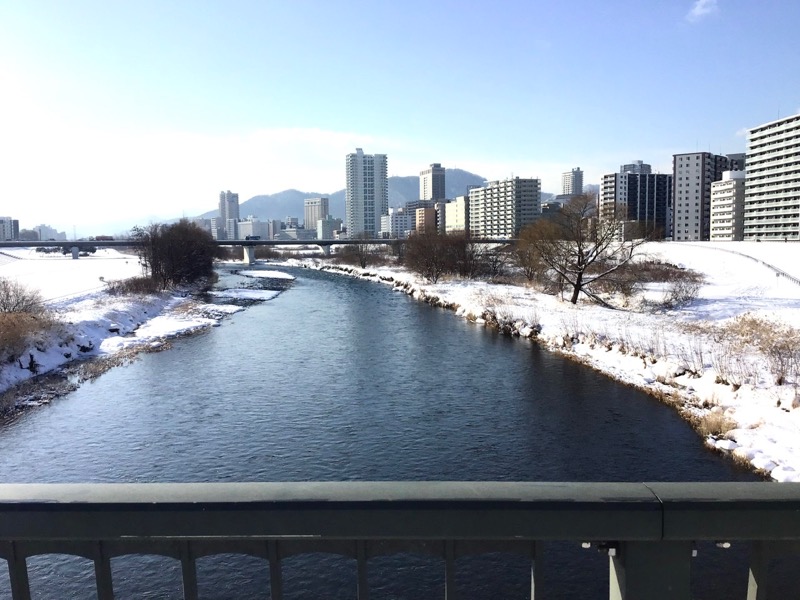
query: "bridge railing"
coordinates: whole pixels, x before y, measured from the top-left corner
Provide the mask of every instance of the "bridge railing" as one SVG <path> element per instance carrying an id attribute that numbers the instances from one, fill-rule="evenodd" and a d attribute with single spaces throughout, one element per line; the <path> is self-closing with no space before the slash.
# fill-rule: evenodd
<path id="1" fill-rule="evenodd" d="M 770 556 L 779 552 L 797 552 L 800 535 L 800 484 L 748 483 L 517 483 L 483 482 L 308 482 L 298 483 L 165 484 L 0 484 L 0 557 L 7 559 L 13 600 L 30 599 L 26 558 L 43 553 L 73 554 L 94 561 L 98 598 L 105 600 L 114 596 L 110 558 L 127 554 L 161 554 L 181 561 L 185 599 L 197 598 L 196 558 L 214 554 L 235 552 L 257 556 L 269 561 L 271 599 L 282 598 L 281 560 L 292 555 L 322 551 L 353 557 L 357 565 L 357 598 L 368 598 L 367 571 L 369 557 L 403 551 L 423 551 L 442 556 L 445 566 L 445 598 L 454 598 L 455 559 L 461 555 L 497 551 L 519 552 L 531 557 L 531 598 L 540 574 L 540 541 L 563 540 L 597 544 L 610 554 L 610 598 L 688 599 L 691 558 L 695 541 L 752 543 L 748 600 L 767 599 L 765 583 Z"/>

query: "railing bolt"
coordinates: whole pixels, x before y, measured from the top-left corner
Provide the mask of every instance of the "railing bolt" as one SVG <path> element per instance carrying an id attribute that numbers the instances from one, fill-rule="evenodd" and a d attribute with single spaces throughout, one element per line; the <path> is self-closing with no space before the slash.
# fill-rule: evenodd
<path id="1" fill-rule="evenodd" d="M 581 546 L 583 549 L 587 549 L 591 548 L 592 544 L 591 542 L 583 542 L 582 541 Z"/>
<path id="2" fill-rule="evenodd" d="M 619 546 L 617 542 L 604 542 L 597 545 L 598 552 L 605 553 L 610 557 L 617 556 L 618 552 Z"/>
<path id="3" fill-rule="evenodd" d="M 719 541 L 715 542 L 716 547 L 723 549 L 728 549 L 731 547 L 731 543 L 727 541 Z"/>

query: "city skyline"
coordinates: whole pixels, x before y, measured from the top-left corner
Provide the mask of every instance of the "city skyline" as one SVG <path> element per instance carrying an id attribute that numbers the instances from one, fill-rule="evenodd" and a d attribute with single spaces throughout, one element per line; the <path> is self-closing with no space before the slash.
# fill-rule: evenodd
<path id="1" fill-rule="evenodd" d="M 47 2 L 7 3 L 0 8 L 0 79 L 13 92 L 0 99 L 3 181 L 7 197 L 19 199 L 0 208 L 29 227 L 46 220 L 55 228 L 84 234 L 113 232 L 121 226 L 205 213 L 215 190 L 235 188 L 243 199 L 293 188 L 325 194 L 345 188 L 340 158 L 357 147 L 378 149 L 392 157 L 390 175 L 413 175 L 434 161 L 494 180 L 515 176 L 540 178 L 543 192 L 558 193 L 562 173 L 580 164 L 586 185 L 636 158 L 652 164 L 654 172 L 671 173 L 673 154 L 704 152 L 723 155 L 745 151 L 747 129 L 800 111 L 800 82 L 786 74 L 800 70 L 800 52 L 792 28 L 800 16 L 800 6 L 790 2 L 751 3 L 728 0 L 684 0 L 653 6 L 630 2 L 504 3 L 463 11 L 447 3 L 425 7 L 426 23 L 417 23 L 421 3 L 375 6 L 368 11 L 316 2 L 278 5 L 241 1 L 225 7 L 211 3 L 167 7 L 153 1 L 121 6 L 85 0 L 67 5 Z M 734 85 L 735 94 L 721 95 L 718 80 L 758 71 L 759 86 Z M 625 80 L 617 85 L 609 75 L 635 55 L 639 66 L 626 70 Z M 383 75 L 366 87 L 357 83 L 371 69 Z M 235 39 L 219 45 L 219 31 L 237 31 Z M 713 69 L 706 57 L 732 57 Z M 441 56 L 442 68 L 429 69 L 431 56 Z M 598 45 L 597 30 L 616 30 Z M 416 89 L 440 90 L 420 99 Z M 383 35 L 389 22 L 401 34 Z M 459 53 L 441 54 L 444 47 L 457 47 Z M 461 43 L 473 31 L 475 44 Z M 504 22 L 504 28 L 486 27 L 490 22 Z M 565 70 L 577 75 L 565 81 Z"/>

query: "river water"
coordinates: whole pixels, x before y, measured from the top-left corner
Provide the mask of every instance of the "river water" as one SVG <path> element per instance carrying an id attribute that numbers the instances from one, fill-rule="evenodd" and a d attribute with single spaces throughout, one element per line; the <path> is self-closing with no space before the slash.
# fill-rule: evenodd
<path id="1" fill-rule="evenodd" d="M 0 471 L 4 482 L 186 482 L 344 480 L 689 481 L 756 480 L 754 476 L 704 448 L 701 439 L 673 411 L 649 397 L 545 351 L 528 340 L 513 339 L 392 291 L 388 286 L 310 270 L 290 269 L 297 280 L 275 299 L 248 308 L 203 334 L 177 341 L 171 351 L 144 355 L 130 366 L 115 369 L 52 404 L 15 417 L 0 428 Z M 542 588 L 547 598 L 606 598 L 607 558 L 566 543 L 548 544 Z M 371 598 L 441 598 L 444 566 L 436 560 L 408 555 L 370 560 Z M 355 593 L 355 564 L 348 559 L 314 556 L 285 560 L 285 593 L 288 598 L 353 598 Z M 464 598 L 524 598 L 530 589 L 526 561 L 506 555 L 459 561 L 459 586 Z M 231 556 L 199 561 L 200 590 L 204 598 L 268 598 L 267 565 L 255 559 Z M 138 557 L 113 559 L 115 586 L 118 598 L 180 598 L 180 566 L 169 559 Z M 93 598 L 92 564 L 81 559 L 29 558 L 33 591 L 41 598 Z M 727 598 L 743 593 L 746 582 L 745 552 L 702 548 L 696 563 L 695 589 L 698 598 Z M 280 286 L 282 282 L 225 274 L 219 285 Z"/>

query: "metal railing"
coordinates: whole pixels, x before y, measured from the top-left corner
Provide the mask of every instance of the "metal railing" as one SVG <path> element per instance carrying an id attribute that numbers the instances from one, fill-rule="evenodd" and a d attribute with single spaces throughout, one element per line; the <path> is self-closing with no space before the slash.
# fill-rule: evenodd
<path id="1" fill-rule="evenodd" d="M 445 558 L 445 598 L 454 598 L 455 559 L 461 555 L 497 551 L 519 552 L 531 557 L 531 598 L 540 574 L 539 541 L 564 540 L 598 544 L 610 554 L 610 599 L 688 599 L 692 543 L 706 540 L 718 542 L 747 541 L 753 545 L 747 599 L 766 600 L 765 580 L 770 557 L 780 552 L 797 552 L 800 539 L 800 484 L 748 483 L 510 483 L 488 482 L 309 482 L 299 483 L 166 484 L 0 484 L 0 557 L 7 559 L 13 600 L 30 599 L 26 558 L 51 553 L 78 555 L 94 561 L 98 598 L 105 600 L 114 596 L 110 558 L 127 554 L 161 554 L 181 561 L 184 598 L 197 599 L 196 558 L 235 551 L 268 559 L 272 600 L 282 598 L 281 560 L 292 555 L 323 551 L 341 554 L 357 560 L 357 598 L 368 598 L 367 573 L 369 557 L 421 548 Z"/>

